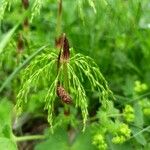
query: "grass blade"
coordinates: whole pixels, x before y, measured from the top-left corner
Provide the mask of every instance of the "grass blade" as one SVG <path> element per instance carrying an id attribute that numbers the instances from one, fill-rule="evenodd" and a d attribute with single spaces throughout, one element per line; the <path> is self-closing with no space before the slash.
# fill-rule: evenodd
<path id="1" fill-rule="evenodd" d="M 5 81 L 0 88 L 0 92 L 4 91 L 3 90 L 11 81 L 21 70 L 23 68 L 37 55 L 45 49 L 48 45 L 44 46 L 43 46 L 36 51 L 30 56 L 21 64 L 11 73 L 13 74 L 10 74 L 10 75 Z"/>
<path id="2" fill-rule="evenodd" d="M 1 54 L 6 46 L 10 40 L 13 34 L 16 30 L 18 26 L 18 24 L 15 26 L 9 31 L 4 35 L 2 41 L 0 43 L 0 54 Z"/>

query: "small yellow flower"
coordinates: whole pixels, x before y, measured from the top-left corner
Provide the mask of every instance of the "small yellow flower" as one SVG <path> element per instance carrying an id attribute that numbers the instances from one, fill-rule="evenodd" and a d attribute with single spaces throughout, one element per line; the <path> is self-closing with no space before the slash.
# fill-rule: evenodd
<path id="1" fill-rule="evenodd" d="M 135 92 L 140 93 L 146 91 L 148 88 L 147 84 L 143 83 L 142 83 L 139 81 L 135 81 L 135 85 L 134 90 Z"/>
<path id="2" fill-rule="evenodd" d="M 133 122 L 134 120 L 134 116 L 135 118 L 134 114 L 134 110 L 132 106 L 128 105 L 126 105 L 123 111 L 123 113 L 124 117 L 127 122 Z"/>

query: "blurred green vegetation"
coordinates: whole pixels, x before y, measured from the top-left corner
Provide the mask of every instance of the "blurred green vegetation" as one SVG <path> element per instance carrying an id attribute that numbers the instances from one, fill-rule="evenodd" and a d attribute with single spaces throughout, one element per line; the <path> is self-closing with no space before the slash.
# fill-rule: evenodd
<path id="1" fill-rule="evenodd" d="M 25 68 L 32 60 L 36 60 L 36 55 L 40 55 L 44 50 L 39 49 L 48 45 L 48 49 L 54 49 L 55 45 L 58 5 L 56 0 L 30 0 L 29 9 L 24 9 L 20 0 L 1 0 L 0 5 L 0 97 L 0 149 L 12 150 L 16 149 L 17 136 L 23 136 L 43 133 L 48 138 L 41 141 L 29 142 L 17 145 L 20 150 L 24 148 L 39 150 L 44 149 L 61 149 L 65 150 L 68 149 L 75 150 L 79 149 L 83 150 L 88 149 L 90 150 L 101 149 L 121 150 L 126 149 L 131 150 L 138 149 L 146 150 L 150 149 L 150 57 L 150 0 L 78 0 L 74 1 L 68 0 L 63 0 L 62 23 L 62 32 L 66 33 L 71 48 L 72 46 L 76 53 L 81 53 L 89 56 L 94 59 L 108 83 L 110 88 L 114 94 L 116 99 L 115 101 L 110 101 L 109 106 L 107 110 L 103 110 L 98 100 L 98 91 L 89 91 L 89 85 L 86 81 L 84 85 L 88 98 L 89 119 L 85 133 L 82 133 L 80 126 L 81 122 L 81 117 L 80 112 L 73 107 L 71 109 L 72 113 L 69 118 L 64 117 L 62 109 L 63 107 L 60 103 L 56 103 L 55 110 L 56 119 L 53 121 L 57 124 L 53 134 L 50 133 L 47 121 L 47 112 L 43 110 L 45 90 L 42 84 L 37 91 L 30 91 L 29 102 L 25 107 L 25 111 L 16 124 L 16 111 L 11 112 L 16 102 L 16 98 L 21 86 Z M 126 131 L 131 130 L 130 136 L 126 135 L 120 128 Z M 27 16 L 29 25 L 22 23 Z M 55 77 L 55 72 L 50 73 Z M 45 79 L 43 75 L 41 82 Z M 39 128 L 43 128 L 42 132 Z"/>

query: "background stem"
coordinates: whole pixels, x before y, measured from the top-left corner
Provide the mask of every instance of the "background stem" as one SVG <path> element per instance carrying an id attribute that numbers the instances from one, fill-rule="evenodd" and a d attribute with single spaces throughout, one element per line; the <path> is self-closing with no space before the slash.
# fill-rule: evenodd
<path id="1" fill-rule="evenodd" d="M 15 137 L 14 140 L 17 142 L 25 141 L 34 140 L 39 140 L 47 138 L 43 135 L 30 135 L 28 136 Z"/>

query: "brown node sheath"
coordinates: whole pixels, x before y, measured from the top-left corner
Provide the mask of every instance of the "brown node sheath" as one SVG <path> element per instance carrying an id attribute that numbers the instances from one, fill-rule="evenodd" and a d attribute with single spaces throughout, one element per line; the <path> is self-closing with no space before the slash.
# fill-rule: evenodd
<path id="1" fill-rule="evenodd" d="M 66 90 L 59 84 L 58 83 L 57 89 L 57 93 L 58 97 L 62 100 L 62 102 L 67 104 L 71 104 L 72 102 L 71 98 L 68 92 L 66 92 Z"/>
<path id="2" fill-rule="evenodd" d="M 69 45 L 68 39 L 66 37 L 65 33 L 62 35 L 57 39 L 55 39 L 55 44 L 57 48 L 60 48 L 60 50 L 57 61 L 57 70 L 59 70 L 59 68 L 61 64 L 61 63 L 65 61 L 65 62 L 69 60 L 70 56 Z"/>
<path id="3" fill-rule="evenodd" d="M 68 60 L 70 56 L 69 45 L 68 39 L 67 39 L 65 34 L 63 34 L 63 46 L 62 59 L 67 60 Z"/>
<path id="4" fill-rule="evenodd" d="M 60 59 L 64 60 L 68 60 L 70 56 L 69 46 L 69 42 L 67 38 L 66 39 L 66 35 L 64 32 L 64 34 L 59 37 L 59 38 L 55 40 L 55 44 L 57 48 L 60 48 L 60 56 L 61 54 Z"/>
<path id="5" fill-rule="evenodd" d="M 29 22 L 27 16 L 24 20 L 23 25 L 24 28 L 28 28 L 29 26 Z"/>
<path id="6" fill-rule="evenodd" d="M 24 42 L 22 34 L 20 32 L 17 43 L 17 48 L 18 52 L 22 52 L 24 49 Z"/>
<path id="7" fill-rule="evenodd" d="M 24 9 L 26 9 L 27 10 L 29 6 L 29 0 L 22 0 L 22 2 Z"/>

